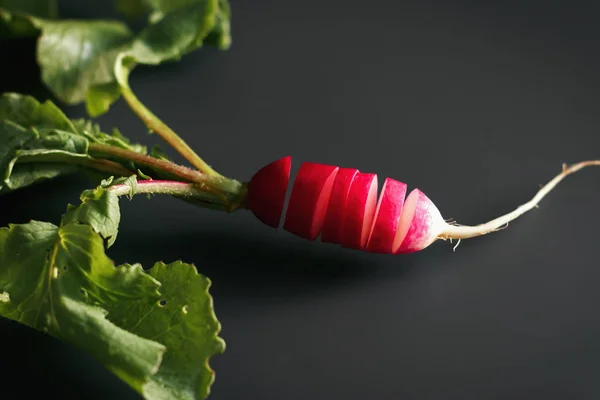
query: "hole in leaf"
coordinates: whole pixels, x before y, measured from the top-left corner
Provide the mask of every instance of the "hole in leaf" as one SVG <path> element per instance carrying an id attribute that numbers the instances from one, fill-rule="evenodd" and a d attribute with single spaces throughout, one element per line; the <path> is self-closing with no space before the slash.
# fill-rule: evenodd
<path id="1" fill-rule="evenodd" d="M 4 303 L 8 303 L 10 300 L 10 296 L 8 292 L 0 292 L 0 302 Z"/>
<path id="2" fill-rule="evenodd" d="M 67 266 L 65 265 L 62 267 L 63 271 L 66 271 L 67 270 Z"/>
<path id="3" fill-rule="evenodd" d="M 188 305 L 184 305 L 182 308 L 182 312 L 185 314 L 187 314 L 189 310 L 189 306 Z"/>
<path id="4" fill-rule="evenodd" d="M 160 300 L 158 303 L 159 306 L 161 307 L 165 307 L 167 305 L 167 301 L 163 299 L 164 300 Z"/>

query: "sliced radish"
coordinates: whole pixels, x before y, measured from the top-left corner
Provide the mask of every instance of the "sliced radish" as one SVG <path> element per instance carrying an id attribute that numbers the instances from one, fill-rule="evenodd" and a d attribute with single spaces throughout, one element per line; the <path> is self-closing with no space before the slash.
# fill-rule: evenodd
<path id="1" fill-rule="evenodd" d="M 344 168 L 340 168 L 336 176 L 329 201 L 323 226 L 321 232 L 321 241 L 329 243 L 340 243 L 340 238 L 346 203 L 351 184 L 356 174 L 359 172 L 358 169 Z"/>
<path id="2" fill-rule="evenodd" d="M 263 167 L 253 175 L 248 185 L 248 190 L 247 201 L 248 207 L 257 218 L 267 225 L 275 228 L 279 227 L 284 206 L 285 198 L 289 182 L 291 166 L 291 156 L 286 156 Z"/>
<path id="3" fill-rule="evenodd" d="M 366 251 L 376 253 L 384 253 L 389 254 L 393 253 L 394 242 L 399 225 L 404 202 L 407 190 L 407 184 L 390 178 L 385 179 L 374 216 L 374 221 L 366 247 Z"/>
<path id="4" fill-rule="evenodd" d="M 438 209 L 428 197 L 418 189 L 414 189 L 409 195 L 404 205 L 404 209 L 401 216 L 400 223 L 394 244 L 394 254 L 406 254 L 422 250 L 427 247 L 437 239 L 439 235 L 447 225 L 440 213 Z"/>
<path id="5" fill-rule="evenodd" d="M 378 182 L 376 174 L 358 172 L 355 176 L 349 192 L 344 212 L 345 216 L 342 227 L 342 232 L 340 238 L 340 244 L 344 247 L 356 249 L 364 249 L 370 232 L 377 203 L 377 198 Z"/>
<path id="6" fill-rule="evenodd" d="M 301 237 L 311 240 L 315 240 L 318 236 L 322 228 L 334 181 L 339 167 L 322 164 L 305 162 L 300 167 L 293 186 L 286 214 L 284 225 L 284 229 Z"/>

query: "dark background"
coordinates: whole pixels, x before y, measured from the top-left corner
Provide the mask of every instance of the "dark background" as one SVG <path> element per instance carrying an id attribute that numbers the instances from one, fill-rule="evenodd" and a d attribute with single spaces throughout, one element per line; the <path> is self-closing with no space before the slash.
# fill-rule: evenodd
<path id="1" fill-rule="evenodd" d="M 327 163 L 379 173 L 380 183 L 387 175 L 424 190 L 445 216 L 466 224 L 476 224 L 495 217 L 528 200 L 540 186 L 560 171 L 561 163 L 600 158 L 600 27 L 598 2 L 504 1 L 475 2 L 409 1 L 232 1 L 233 46 L 227 53 L 205 48 L 171 65 L 136 69 L 130 81 L 138 96 L 220 172 L 244 181 L 264 164 L 288 154 L 294 157 L 293 173 L 304 160 Z M 438 242 L 424 252 L 403 256 L 372 255 L 307 241 L 263 225 L 247 211 L 229 215 L 200 209 L 169 198 L 121 200 L 123 219 L 118 240 L 108 254 L 118 263 L 187 260 L 212 279 L 216 311 L 228 349 L 210 362 L 217 374 L 210 399 L 595 399 L 600 397 L 600 290 L 598 227 L 600 223 L 600 169 L 589 168 L 566 179 L 540 206 L 499 233 L 462 242 L 455 253 L 450 243 Z M 136 399 L 129 389 L 86 355 L 30 329 L 1 320 L 1 398 L 25 397 L 42 388 L 48 396 Z M 0 198 L 0 225 L 37 219 L 57 222 L 69 202 L 77 204 L 80 191 L 95 184 L 84 180 L 61 179 Z M 37 78 L 32 43 L 19 43 L 1 48 L 2 89 L 48 96 Z M 106 131 L 115 126 L 137 142 L 163 143 L 149 134 L 121 100 L 100 122 Z M 62 1 L 61 15 L 82 18 L 114 16 L 105 2 Z M 70 116 L 85 116 L 83 107 L 68 107 Z"/>

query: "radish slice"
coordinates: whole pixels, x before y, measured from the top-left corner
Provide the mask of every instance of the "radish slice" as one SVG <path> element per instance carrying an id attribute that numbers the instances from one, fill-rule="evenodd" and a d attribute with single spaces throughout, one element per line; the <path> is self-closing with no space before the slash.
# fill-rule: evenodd
<path id="1" fill-rule="evenodd" d="M 399 225 L 404 202 L 407 190 L 407 184 L 387 177 L 382 188 L 382 189 L 374 216 L 374 220 L 369 239 L 366 246 L 366 251 L 376 253 L 382 253 L 389 254 L 393 253 L 394 243 Z"/>
<path id="2" fill-rule="evenodd" d="M 343 247 L 357 249 L 364 249 L 370 232 L 377 203 L 377 194 L 378 184 L 377 175 L 368 173 L 362 173 L 358 172 L 355 176 L 349 192 L 345 208 L 345 217 L 343 223 L 340 243 Z"/>
<path id="3" fill-rule="evenodd" d="M 263 167 L 253 175 L 248 185 L 247 203 L 248 207 L 257 218 L 267 225 L 275 228 L 279 227 L 284 206 L 285 198 L 289 182 L 291 166 L 291 157 L 287 156 L 271 163 Z"/>
<path id="4" fill-rule="evenodd" d="M 406 254 L 421 250 L 427 247 L 436 240 L 438 236 L 443 230 L 446 224 L 438 209 L 428 197 L 418 189 L 414 189 L 409 195 L 404 205 L 404 210 L 402 214 L 398 231 L 394 245 L 394 254 Z"/>
<path id="5" fill-rule="evenodd" d="M 340 168 L 334 182 L 321 234 L 321 241 L 329 243 L 340 243 L 340 237 L 342 230 L 342 225 L 344 218 L 345 208 L 350 187 L 355 176 L 359 172 L 358 169 L 344 168 Z"/>
<path id="6" fill-rule="evenodd" d="M 322 228 L 334 181 L 338 171 L 339 167 L 322 164 L 304 162 L 301 166 L 295 180 L 290 197 L 284 225 L 284 229 L 292 233 L 309 240 L 315 240 L 318 236 Z"/>

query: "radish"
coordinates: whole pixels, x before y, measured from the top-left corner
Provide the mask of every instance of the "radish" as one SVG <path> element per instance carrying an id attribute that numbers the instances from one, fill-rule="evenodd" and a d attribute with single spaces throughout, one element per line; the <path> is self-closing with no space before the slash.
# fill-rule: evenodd
<path id="1" fill-rule="evenodd" d="M 377 198 L 378 182 L 377 175 L 368 173 L 362 173 L 358 172 L 355 176 L 349 191 L 348 196 L 344 210 L 344 216 L 339 243 L 344 247 L 356 249 L 364 249 L 370 232 L 377 203 Z"/>
<path id="2" fill-rule="evenodd" d="M 342 230 L 342 225 L 344 218 L 345 208 L 349 190 L 355 176 L 358 172 L 358 169 L 344 168 L 340 168 L 335 179 L 329 202 L 323 227 L 321 233 L 321 241 L 328 243 L 339 243 Z"/>
<path id="3" fill-rule="evenodd" d="M 257 218 L 267 225 L 275 228 L 279 227 L 284 206 L 285 198 L 289 182 L 291 166 L 291 157 L 287 156 L 273 162 L 263 167 L 253 175 L 248 185 L 247 203 L 249 208 Z"/>
<path id="4" fill-rule="evenodd" d="M 408 185 L 390 178 L 386 178 L 379 199 L 375 212 L 374 221 L 366 247 L 366 251 L 377 253 L 392 253 L 396 250 L 398 246 L 393 247 L 400 221 Z"/>
<path id="5" fill-rule="evenodd" d="M 409 253 L 423 249 L 427 247 L 434 241 L 435 241 L 447 225 L 436 206 L 433 203 L 425 194 L 418 189 L 414 189 L 408 196 L 404 205 L 404 210 L 401 217 L 398 231 L 394 239 L 393 247 L 392 251 L 394 254 Z"/>
<path id="6" fill-rule="evenodd" d="M 287 210 L 284 225 L 284 229 L 301 237 L 311 240 L 315 240 L 318 236 L 322 228 L 330 196 L 335 178 L 338 171 L 339 167 L 322 164 L 312 163 L 303 163 L 300 168 L 293 185 Z"/>
<path id="7" fill-rule="evenodd" d="M 419 189 L 413 189 L 405 199 L 407 184 L 388 178 L 384 183 L 379 200 L 377 200 L 377 175 L 366 173 L 353 169 L 313 163 L 303 163 L 297 175 L 291 194 L 284 227 L 288 231 L 310 240 L 315 240 L 323 229 L 321 241 L 340 244 L 344 247 L 377 253 L 398 254 L 407 254 L 425 249 L 438 240 L 467 239 L 497 231 L 520 216 L 538 206 L 541 200 L 565 177 L 585 167 L 600 166 L 600 160 L 590 160 L 568 166 L 564 163 L 562 171 L 538 191 L 532 199 L 510 212 L 486 223 L 474 226 L 467 226 L 445 221 L 435 204 Z M 254 200 L 248 206 L 262 221 L 280 221 L 283 204 L 282 195 L 289 182 L 289 166 L 292 160 L 287 158 L 268 165 L 265 170 L 277 170 L 272 164 L 282 163 L 277 167 L 288 174 L 264 172 L 255 179 L 253 192 Z M 261 204 L 264 199 L 269 205 Z M 272 197 L 264 194 L 275 193 Z M 257 194 L 259 187 L 262 194 Z"/>

